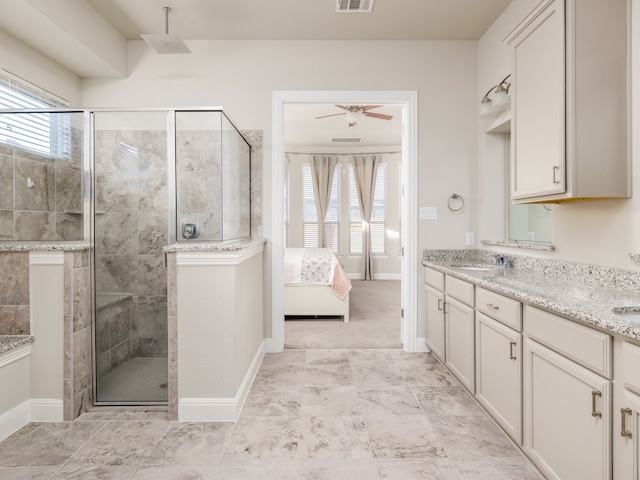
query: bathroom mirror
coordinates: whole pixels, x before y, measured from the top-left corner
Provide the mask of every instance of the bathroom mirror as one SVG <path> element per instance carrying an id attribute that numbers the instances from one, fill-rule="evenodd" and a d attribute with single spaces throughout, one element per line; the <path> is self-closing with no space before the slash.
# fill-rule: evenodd
<path id="1" fill-rule="evenodd" d="M 507 241 L 519 241 L 548 243 L 552 242 L 552 206 L 547 204 L 514 204 L 511 199 L 510 140 L 510 132 L 507 132 L 505 136 L 507 144 L 507 177 L 509 184 L 507 191 L 508 217 L 507 222 Z"/>

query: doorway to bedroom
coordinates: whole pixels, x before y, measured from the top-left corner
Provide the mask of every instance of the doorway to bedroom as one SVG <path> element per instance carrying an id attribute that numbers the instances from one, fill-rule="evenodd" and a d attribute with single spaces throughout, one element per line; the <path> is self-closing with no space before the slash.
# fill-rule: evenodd
<path id="1" fill-rule="evenodd" d="M 282 232 L 284 248 L 284 348 L 402 348 L 402 221 L 403 103 L 361 103 L 350 101 L 338 103 L 288 103 L 284 105 L 284 192 Z M 321 257 L 327 259 L 326 268 L 322 268 Z M 331 274 L 320 279 L 319 272 Z"/>

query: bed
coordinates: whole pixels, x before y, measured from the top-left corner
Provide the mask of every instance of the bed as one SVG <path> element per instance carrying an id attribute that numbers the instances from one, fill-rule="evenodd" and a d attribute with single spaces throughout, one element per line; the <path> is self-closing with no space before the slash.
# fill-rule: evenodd
<path id="1" fill-rule="evenodd" d="M 349 293 L 351 289 L 351 283 L 341 264 L 335 255 L 330 249 L 316 248 L 286 248 L 284 258 L 284 316 L 301 316 L 309 318 L 314 318 L 330 316 L 341 316 L 345 322 L 349 322 Z"/>

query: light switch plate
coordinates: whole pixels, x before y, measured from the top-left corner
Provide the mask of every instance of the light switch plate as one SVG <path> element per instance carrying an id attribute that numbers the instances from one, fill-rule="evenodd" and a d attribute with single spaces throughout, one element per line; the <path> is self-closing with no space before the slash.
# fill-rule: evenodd
<path id="1" fill-rule="evenodd" d="M 466 238 L 465 236 L 466 245 L 474 245 L 475 243 L 474 232 L 466 232 Z"/>
<path id="2" fill-rule="evenodd" d="M 421 220 L 436 220 L 438 216 L 437 207 L 420 207 L 420 211 L 419 215 Z"/>

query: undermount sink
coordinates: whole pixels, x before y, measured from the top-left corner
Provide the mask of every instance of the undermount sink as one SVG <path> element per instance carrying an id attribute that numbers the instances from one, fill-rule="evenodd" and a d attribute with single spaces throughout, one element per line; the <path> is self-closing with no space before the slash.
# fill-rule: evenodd
<path id="1" fill-rule="evenodd" d="M 491 271 L 495 269 L 496 268 L 494 265 L 490 265 L 478 264 L 476 265 L 464 265 L 456 266 L 455 268 L 463 270 L 478 271 Z"/>
<path id="2" fill-rule="evenodd" d="M 628 320 L 636 321 L 640 322 L 640 306 L 626 306 L 624 307 L 615 307 L 611 310 L 614 314 L 622 316 Z"/>

